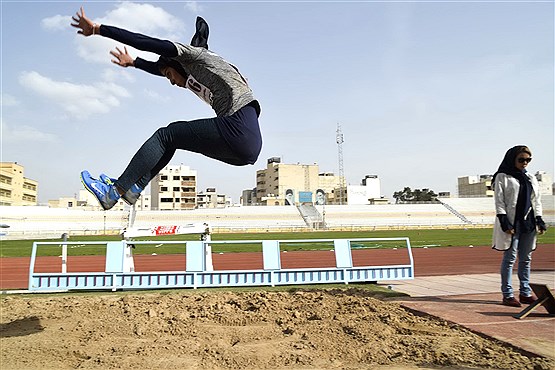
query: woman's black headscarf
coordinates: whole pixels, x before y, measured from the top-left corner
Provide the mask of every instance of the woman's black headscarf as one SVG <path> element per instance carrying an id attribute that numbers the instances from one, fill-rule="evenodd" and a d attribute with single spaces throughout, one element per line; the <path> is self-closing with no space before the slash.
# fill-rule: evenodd
<path id="1" fill-rule="evenodd" d="M 531 200 L 532 186 L 530 180 L 526 174 L 526 170 L 519 170 L 515 165 L 517 155 L 523 152 L 531 154 L 527 146 L 522 145 L 518 145 L 509 149 L 506 153 L 497 171 L 493 176 L 492 181 L 492 185 L 498 173 L 503 173 L 511 176 L 515 178 L 519 181 L 520 185 L 516 207 L 515 226 L 520 227 L 523 232 L 531 232 L 535 226 L 534 221 L 534 216 L 532 210 L 528 215 L 529 217 L 525 220 L 524 218 L 531 206 Z"/>
<path id="2" fill-rule="evenodd" d="M 500 165 L 497 171 L 493 176 L 492 182 L 493 182 L 498 173 L 503 173 L 507 174 L 516 178 L 525 177 L 527 176 L 523 176 L 525 172 L 521 171 L 515 167 L 515 161 L 518 154 L 525 152 L 531 155 L 527 146 L 522 145 L 518 145 L 509 149 L 506 153 L 503 160 Z"/>

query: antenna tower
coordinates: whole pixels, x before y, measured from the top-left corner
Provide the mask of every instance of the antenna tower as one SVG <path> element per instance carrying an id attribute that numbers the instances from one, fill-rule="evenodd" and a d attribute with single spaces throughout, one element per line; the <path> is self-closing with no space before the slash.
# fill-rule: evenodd
<path id="1" fill-rule="evenodd" d="M 342 148 L 344 140 L 340 125 L 338 122 L 336 133 L 336 142 L 338 146 L 338 151 L 339 173 L 339 179 L 340 183 L 339 196 L 339 204 L 342 205 L 344 196 L 344 175 L 343 154 L 343 150 Z"/>

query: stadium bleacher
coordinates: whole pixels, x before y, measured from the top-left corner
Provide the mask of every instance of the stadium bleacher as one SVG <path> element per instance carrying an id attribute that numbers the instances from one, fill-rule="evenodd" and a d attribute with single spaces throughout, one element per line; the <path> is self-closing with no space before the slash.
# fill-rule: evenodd
<path id="1" fill-rule="evenodd" d="M 322 215 L 327 230 L 367 230 L 385 228 L 490 227 L 495 219 L 493 198 L 443 198 L 442 203 L 416 204 L 359 205 L 330 205 L 313 207 Z M 310 231 L 314 229 L 296 207 L 292 206 L 231 207 L 218 209 L 201 209 L 182 211 L 138 211 L 134 225 L 138 227 L 149 227 L 157 225 L 175 225 L 204 222 L 208 223 L 214 232 Z M 7 239 L 58 238 L 64 233 L 72 235 L 118 234 L 128 225 L 128 211 L 97 211 L 29 206 L 31 207 L 0 207 L 2 223 L 11 226 L 3 230 Z M 555 225 L 555 195 L 542 196 L 544 220 L 551 225 Z"/>

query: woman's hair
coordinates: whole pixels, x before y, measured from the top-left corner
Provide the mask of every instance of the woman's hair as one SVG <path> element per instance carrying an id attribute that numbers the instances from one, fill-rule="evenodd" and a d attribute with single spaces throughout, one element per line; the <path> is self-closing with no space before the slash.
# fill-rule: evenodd
<path id="1" fill-rule="evenodd" d="M 517 149 L 515 154 L 515 158 L 521 153 L 526 153 L 532 156 L 531 150 L 526 146 L 519 146 Z"/>

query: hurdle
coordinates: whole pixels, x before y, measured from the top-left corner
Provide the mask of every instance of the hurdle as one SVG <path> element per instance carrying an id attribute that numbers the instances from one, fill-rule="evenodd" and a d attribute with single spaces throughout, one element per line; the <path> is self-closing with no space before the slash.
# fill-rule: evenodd
<path id="1" fill-rule="evenodd" d="M 153 237 L 173 235 L 196 234 L 200 235 L 200 240 L 206 242 L 204 249 L 205 249 L 205 256 L 206 260 L 205 265 L 205 269 L 209 271 L 213 270 L 212 261 L 212 251 L 210 243 L 211 239 L 211 231 L 209 223 L 189 223 L 191 224 L 166 226 L 168 225 L 149 227 L 137 227 L 131 226 L 123 230 L 121 234 L 123 240 L 127 241 L 126 254 L 124 261 L 124 272 L 134 272 L 134 265 L 131 250 L 136 245 L 133 242 L 134 238 L 141 237 Z M 120 254 L 117 247 L 112 247 L 116 255 Z M 109 259 L 107 256 L 107 262 Z"/>
<path id="2" fill-rule="evenodd" d="M 137 248 L 149 244 L 160 244 L 162 241 L 131 241 L 127 240 L 104 242 L 64 242 L 65 246 L 94 244 L 106 246 L 105 272 L 35 272 L 38 247 L 45 248 L 61 247 L 59 242 L 33 242 L 29 273 L 29 291 L 105 290 L 164 289 L 262 286 L 348 283 L 414 279 L 414 264 L 409 237 L 397 238 L 324 239 L 276 240 L 208 241 L 204 240 L 192 241 L 163 241 L 164 244 L 185 244 L 185 265 L 182 271 L 152 271 L 138 272 L 133 269 L 131 246 Z M 240 244 L 258 245 L 262 254 L 263 269 L 241 270 L 214 270 L 207 266 L 207 247 L 218 244 Z M 309 243 L 328 243 L 334 247 L 335 267 L 283 269 L 281 263 L 281 253 L 280 246 L 284 243 L 304 244 Z M 366 266 L 353 266 L 352 253 L 353 243 L 379 242 L 385 241 L 401 242 L 406 247 L 409 263 L 396 265 Z"/>

